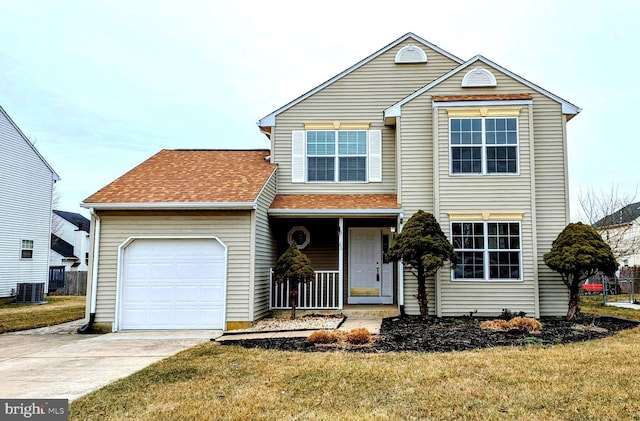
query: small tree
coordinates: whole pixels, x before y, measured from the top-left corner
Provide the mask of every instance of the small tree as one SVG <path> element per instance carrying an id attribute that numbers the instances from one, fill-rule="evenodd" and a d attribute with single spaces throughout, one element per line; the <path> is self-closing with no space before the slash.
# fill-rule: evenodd
<path id="1" fill-rule="evenodd" d="M 279 258 L 274 269 L 274 274 L 276 281 L 281 283 L 289 279 L 290 288 L 291 319 L 295 319 L 296 315 L 296 304 L 298 293 L 298 286 L 300 282 L 311 281 L 315 274 L 314 270 L 311 266 L 309 258 L 299 250 L 296 243 L 292 241 L 288 249 Z"/>
<path id="2" fill-rule="evenodd" d="M 455 266 L 457 255 L 432 214 L 419 210 L 407 222 L 404 226 L 402 232 L 395 237 L 386 255 L 389 260 L 396 261 L 401 260 L 409 266 L 418 283 L 418 289 L 416 297 L 419 303 L 420 313 L 423 318 L 428 318 L 428 299 L 426 289 L 426 278 L 435 274 L 448 260 Z"/>
<path id="3" fill-rule="evenodd" d="M 579 304 L 580 282 L 602 271 L 606 275 L 613 275 L 618 265 L 609 245 L 605 242 L 597 231 L 590 226 L 580 223 L 569 223 L 553 242 L 551 250 L 543 256 L 546 265 L 552 269 L 560 273 L 563 281 L 570 291 L 567 319 L 572 320 L 580 313 Z"/>

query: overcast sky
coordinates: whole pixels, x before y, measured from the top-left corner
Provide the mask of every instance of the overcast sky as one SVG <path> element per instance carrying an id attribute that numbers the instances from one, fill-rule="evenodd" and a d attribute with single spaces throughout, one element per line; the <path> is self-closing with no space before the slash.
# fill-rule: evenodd
<path id="1" fill-rule="evenodd" d="M 618 186 L 621 192 L 634 193 L 640 177 L 638 149 L 639 81 L 640 1 L 492 1 L 446 2 L 250 1 L 29 1 L 0 0 L 0 103 L 62 178 L 57 187 L 61 209 L 86 214 L 78 205 L 85 198 L 163 148 L 269 148 L 269 143 L 256 127 L 256 121 L 410 31 L 465 60 L 480 54 L 584 109 L 567 125 L 572 218 L 577 219 L 579 191 Z"/>

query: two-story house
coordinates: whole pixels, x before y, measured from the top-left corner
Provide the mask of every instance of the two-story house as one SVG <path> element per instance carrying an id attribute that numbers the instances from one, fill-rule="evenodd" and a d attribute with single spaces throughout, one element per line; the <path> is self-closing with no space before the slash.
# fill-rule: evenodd
<path id="1" fill-rule="evenodd" d="M 46 288 L 48 278 L 52 201 L 54 185 L 60 178 L 34 146 L 4 110 L 0 106 L 0 178 L 2 186 L 0 190 L 0 252 L 0 297 L 7 297 L 17 293 L 17 283 L 44 283 Z"/>
<path id="2" fill-rule="evenodd" d="M 51 244 L 50 267 L 56 267 L 63 268 L 64 271 L 88 271 L 90 222 L 89 219 L 78 213 L 59 210 L 53 210 L 52 220 L 54 229 L 51 235 Z"/>
<path id="3" fill-rule="evenodd" d="M 342 310 L 348 306 L 385 305 L 410 314 L 418 314 L 415 278 L 409 269 L 385 260 L 384 253 L 411 214 L 421 209 L 434 214 L 458 253 L 458 266 L 443 268 L 427 285 L 431 312 L 439 317 L 471 313 L 495 317 L 505 308 L 538 317 L 566 314 L 566 289 L 556 274 L 543 265 L 542 257 L 569 219 L 566 148 L 566 123 L 581 109 L 482 56 L 462 60 L 410 32 L 258 121 L 259 128 L 272 143 L 269 151 L 163 150 L 84 201 L 93 214 L 90 312 L 97 322 L 111 323 L 114 330 L 152 328 L 237 328 L 247 326 L 274 309 L 286 308 L 288 285 L 271 282 L 270 269 L 291 241 L 295 241 L 316 268 L 316 278 L 300 287 L 298 308 Z"/>

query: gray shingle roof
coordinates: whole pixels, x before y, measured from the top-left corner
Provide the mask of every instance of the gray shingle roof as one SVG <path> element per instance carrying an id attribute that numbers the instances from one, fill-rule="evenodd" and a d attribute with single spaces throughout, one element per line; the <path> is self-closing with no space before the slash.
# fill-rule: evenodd
<path id="1" fill-rule="evenodd" d="M 640 217 L 640 202 L 636 202 L 628 205 L 622 208 L 611 214 L 604 217 L 592 225 L 596 228 L 603 228 L 617 225 L 628 224 L 634 221 Z"/>
<path id="2" fill-rule="evenodd" d="M 53 210 L 53 214 L 54 213 L 69 222 L 76 226 L 80 230 L 82 230 L 88 233 L 90 232 L 90 221 L 85 217 L 77 213 L 70 212 L 57 210 Z"/>

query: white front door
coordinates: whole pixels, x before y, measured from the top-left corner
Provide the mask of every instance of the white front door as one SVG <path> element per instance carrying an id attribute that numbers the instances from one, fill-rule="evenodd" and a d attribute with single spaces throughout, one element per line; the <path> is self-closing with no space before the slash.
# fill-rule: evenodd
<path id="1" fill-rule="evenodd" d="M 349 233 L 349 287 L 348 304 L 393 304 L 393 281 L 391 263 L 383 263 L 383 243 L 388 244 L 388 229 L 374 228 L 350 228 Z"/>

